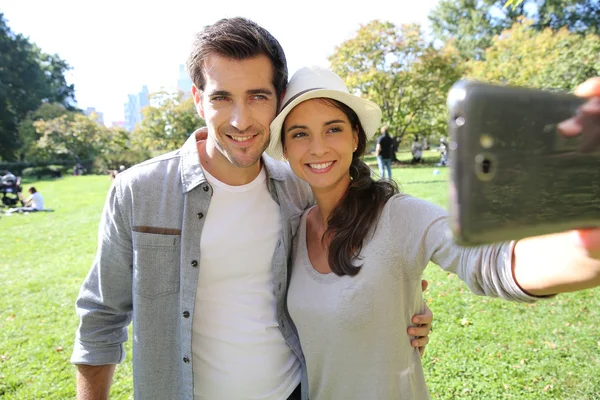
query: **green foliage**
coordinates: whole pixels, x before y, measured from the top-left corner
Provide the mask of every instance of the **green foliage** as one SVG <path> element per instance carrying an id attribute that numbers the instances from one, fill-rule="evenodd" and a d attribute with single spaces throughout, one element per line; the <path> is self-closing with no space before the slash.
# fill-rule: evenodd
<path id="1" fill-rule="evenodd" d="M 479 61 L 473 60 L 467 63 L 469 68 L 468 77 L 495 83 L 506 83 L 514 85 L 542 88 L 562 89 L 568 91 L 572 90 L 579 84 L 591 77 L 600 75 L 600 36 L 593 34 L 581 35 L 575 34 L 564 28 L 554 32 L 548 28 L 542 31 L 531 29 L 533 22 L 529 20 L 520 19 L 513 27 L 494 38 L 492 44 L 485 52 L 485 61 Z"/>
<path id="2" fill-rule="evenodd" d="M 81 114 L 66 114 L 50 120 L 37 120 L 33 124 L 37 132 L 40 136 L 36 145 L 39 151 L 49 157 L 61 157 L 75 160 L 88 159 L 92 159 L 96 157 L 107 138 L 106 135 L 107 128 L 99 124 L 89 117 Z"/>
<path id="3" fill-rule="evenodd" d="M 332 70 L 342 77 L 351 90 L 378 104 L 383 111 L 383 124 L 390 126 L 390 133 L 395 136 L 401 138 L 408 133 L 422 133 L 429 135 L 441 127 L 435 122 L 445 120 L 445 99 L 447 91 L 454 81 L 462 75 L 462 69 L 456 54 L 451 47 L 437 49 L 427 42 L 420 26 L 414 24 L 397 27 L 389 22 L 373 21 L 358 30 L 355 35 L 338 46 L 329 58 Z"/>
<path id="4" fill-rule="evenodd" d="M 19 159 L 24 160 L 40 160 L 48 157 L 48 154 L 40 153 L 36 143 L 40 138 L 40 135 L 37 131 L 34 125 L 34 121 L 45 120 L 51 120 L 59 117 L 63 115 L 73 116 L 74 112 L 69 110 L 61 104 L 57 103 L 43 103 L 39 108 L 34 111 L 29 112 L 25 118 L 19 123 L 18 130 L 19 137 L 22 145 L 18 153 Z"/>
<path id="5" fill-rule="evenodd" d="M 56 55 L 49 55 L 44 53 L 24 36 L 13 33 L 7 24 L 4 15 L 0 12 L 0 160 L 12 161 L 17 159 L 19 151 L 24 144 L 18 133 L 18 125 L 27 115 L 30 111 L 34 111 L 44 102 L 64 104 L 67 108 L 71 107 L 74 99 L 74 86 L 66 84 L 64 73 L 71 67 Z"/>
<path id="6" fill-rule="evenodd" d="M 151 106 L 144 108 L 144 118 L 140 126 L 132 133 L 133 139 L 140 147 L 147 149 L 153 156 L 180 148 L 192 132 L 198 128 L 205 125 L 204 121 L 200 118 L 195 108 L 192 97 L 185 99 L 182 92 L 175 93 L 159 92 L 151 95 Z"/>
<path id="7" fill-rule="evenodd" d="M 68 171 L 68 167 L 63 165 L 47 165 L 49 166 L 30 167 L 23 169 L 21 175 L 24 177 L 34 177 L 38 178 L 45 177 L 60 177 Z"/>
<path id="8" fill-rule="evenodd" d="M 441 42 L 453 41 L 455 46 L 463 57 L 467 59 L 481 59 L 484 55 L 484 50 L 491 45 L 494 36 L 509 28 L 523 16 L 532 20 L 532 29 L 541 30 L 548 28 L 555 30 L 565 27 L 572 32 L 583 34 L 600 32 L 600 2 L 596 0 L 509 0 L 441 0 L 429 16 L 432 26 L 434 37 Z"/>

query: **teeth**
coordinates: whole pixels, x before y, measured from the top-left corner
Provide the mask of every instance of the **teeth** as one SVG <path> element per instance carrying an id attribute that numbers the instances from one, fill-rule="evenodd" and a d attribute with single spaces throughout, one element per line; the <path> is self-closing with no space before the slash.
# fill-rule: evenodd
<path id="1" fill-rule="evenodd" d="M 229 136 L 234 140 L 239 142 L 243 142 L 248 140 L 252 138 L 254 136 L 245 137 Z"/>
<path id="2" fill-rule="evenodd" d="M 332 162 L 327 162 L 329 163 L 312 164 L 308 164 L 311 168 L 319 170 L 324 169 L 332 165 L 334 163 Z"/>

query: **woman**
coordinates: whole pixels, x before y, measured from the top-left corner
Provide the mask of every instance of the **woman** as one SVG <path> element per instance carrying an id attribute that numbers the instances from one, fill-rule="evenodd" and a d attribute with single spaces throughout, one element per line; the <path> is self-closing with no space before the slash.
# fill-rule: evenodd
<path id="1" fill-rule="evenodd" d="M 369 168 L 361 160 L 366 144 L 380 124 L 381 113 L 377 105 L 350 94 L 341 79 L 329 71 L 316 67 L 300 69 L 292 78 L 283 101 L 283 109 L 271 126 L 271 140 L 267 153 L 276 158 L 287 158 L 294 173 L 311 185 L 317 205 L 304 212 L 297 234 L 293 257 L 293 269 L 288 297 L 289 310 L 298 330 L 308 370 L 310 399 L 429 399 L 418 352 L 403 338 L 411 317 L 423 307 L 420 285 L 422 272 L 430 261 L 459 276 L 474 293 L 530 303 L 542 296 L 600 285 L 600 262 L 590 254 L 600 248 L 600 230 L 561 234 L 475 248 L 459 248 L 447 235 L 446 211 L 432 204 L 400 193 L 391 182 L 372 180 Z"/>

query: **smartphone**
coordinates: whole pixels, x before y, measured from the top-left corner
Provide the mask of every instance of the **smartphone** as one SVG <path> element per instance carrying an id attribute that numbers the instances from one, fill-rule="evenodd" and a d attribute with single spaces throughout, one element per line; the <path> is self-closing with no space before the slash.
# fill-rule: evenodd
<path id="1" fill-rule="evenodd" d="M 600 227 L 600 151 L 580 152 L 583 135 L 567 138 L 557 130 L 557 124 L 574 116 L 578 108 L 587 100 L 567 93 L 488 84 L 471 81 L 459 81 L 451 89 L 448 96 L 449 128 L 450 200 L 450 224 L 455 241 L 462 245 L 472 246 L 558 232 L 577 228 Z"/>

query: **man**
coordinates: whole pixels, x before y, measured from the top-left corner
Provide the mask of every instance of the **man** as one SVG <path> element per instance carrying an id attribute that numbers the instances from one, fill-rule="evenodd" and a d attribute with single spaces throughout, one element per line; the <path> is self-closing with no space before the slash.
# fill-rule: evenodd
<path id="1" fill-rule="evenodd" d="M 379 169 L 380 178 L 385 180 L 385 173 L 387 170 L 387 179 L 392 180 L 391 165 L 393 154 L 394 140 L 390 136 L 388 132 L 388 126 L 381 127 L 381 135 L 377 140 L 376 152 L 378 165 Z"/>
<path id="2" fill-rule="evenodd" d="M 194 84 L 192 91 L 197 110 L 207 123 L 208 135 L 192 134 L 180 150 L 146 161 L 117 175 L 108 195 L 100 225 L 98 253 L 77 300 L 77 312 L 81 319 L 71 361 L 77 365 L 78 399 L 106 399 L 116 364 L 124 359 L 123 342 L 127 341 L 127 327 L 133 319 L 134 397 L 141 399 L 307 399 L 307 387 L 304 361 L 296 331 L 286 309 L 286 299 L 291 242 L 303 210 L 312 203 L 309 189 L 294 176 L 288 166 L 262 155 L 269 141 L 269 125 L 274 118 L 287 81 L 286 59 L 280 45 L 268 32 L 251 21 L 236 18 L 223 20 L 205 28 L 197 37 L 187 66 Z M 409 328 L 409 334 L 419 337 L 428 335 L 429 325 Z M 416 317 L 412 322 L 430 324 L 431 313 Z M 426 345 L 425 337 L 410 342 L 416 347 Z"/>

